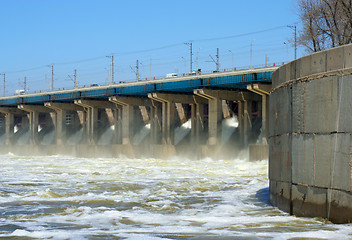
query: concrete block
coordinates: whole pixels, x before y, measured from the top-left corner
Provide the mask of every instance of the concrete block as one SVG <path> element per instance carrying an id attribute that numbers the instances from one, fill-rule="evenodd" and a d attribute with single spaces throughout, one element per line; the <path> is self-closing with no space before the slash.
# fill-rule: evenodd
<path id="1" fill-rule="evenodd" d="M 254 161 L 267 160 L 269 156 L 269 147 L 267 144 L 263 144 L 261 145 L 250 145 L 249 148 L 249 161 Z"/>
<path id="2" fill-rule="evenodd" d="M 351 145 L 352 147 L 351 140 L 351 133 L 339 133 L 334 135 L 334 139 L 332 144 L 333 150 L 333 155 L 331 160 L 332 170 L 332 185 L 331 183 L 332 188 L 340 189 L 347 191 L 351 191 Z"/>
<path id="3" fill-rule="evenodd" d="M 292 120 L 292 132 L 304 132 L 305 126 L 305 107 L 306 87 L 306 83 L 297 83 L 299 84 L 294 84 L 292 87 L 292 112 L 290 112 L 290 117 L 292 117 L 291 122 Z"/>
<path id="4" fill-rule="evenodd" d="M 273 180 L 270 180 L 269 183 L 269 199 L 270 203 L 274 206 L 277 206 L 277 181 Z"/>
<path id="5" fill-rule="evenodd" d="M 313 134 L 300 134 L 292 136 L 292 152 L 291 150 L 292 158 L 292 183 L 297 184 L 304 184 L 313 185 L 313 170 L 314 166 L 313 162 L 314 156 L 314 138 Z"/>
<path id="6" fill-rule="evenodd" d="M 287 78 L 286 79 L 287 65 L 284 65 L 278 69 L 278 75 L 276 75 L 275 79 L 273 78 L 272 82 L 272 86 L 275 87 L 285 82 L 286 82 Z"/>
<path id="7" fill-rule="evenodd" d="M 337 47 L 326 51 L 327 55 L 327 71 L 337 70 L 339 69 L 343 69 L 344 65 L 344 46 L 340 46 L 342 47 Z"/>
<path id="8" fill-rule="evenodd" d="M 296 74 L 298 66 L 297 61 L 292 61 L 288 64 L 288 68 L 290 68 L 286 71 L 289 71 L 289 74 L 287 74 L 287 80 L 293 80 L 297 78 Z"/>
<path id="9" fill-rule="evenodd" d="M 352 79 L 352 75 L 349 75 L 345 76 L 339 77 L 337 91 L 338 93 L 337 100 L 339 116 L 338 117 L 338 132 L 352 132 L 351 116 L 350 114 L 352 111 Z"/>
<path id="10" fill-rule="evenodd" d="M 297 72 L 297 78 L 304 77 L 312 74 L 312 69 L 311 71 L 312 63 L 312 55 L 307 55 L 297 60 L 297 64 L 298 63 L 300 67 L 299 68 L 299 72 Z"/>
<path id="11" fill-rule="evenodd" d="M 350 43 L 349 45 L 345 45 L 344 48 L 345 51 L 344 56 L 344 60 L 345 62 L 344 67 L 347 68 L 352 68 L 352 46 Z"/>
<path id="12" fill-rule="evenodd" d="M 291 87 L 285 87 L 279 89 L 271 94 L 269 98 L 269 115 L 268 117 L 269 121 L 268 126 L 269 124 L 269 136 L 284 134 L 291 132 L 291 102 L 290 104 L 291 98 Z"/>
<path id="13" fill-rule="evenodd" d="M 329 134 L 327 135 L 314 135 L 314 153 L 312 161 L 314 166 L 313 171 L 314 180 L 313 181 L 313 185 L 317 187 L 327 188 L 330 187 L 331 179 L 331 161 L 333 158 L 333 142 L 335 138 L 334 135 Z"/>
<path id="14" fill-rule="evenodd" d="M 279 70 L 281 69 L 278 69 L 274 71 L 272 75 L 272 86 L 273 88 L 278 86 L 279 81 L 280 83 L 279 76 Z"/>
<path id="15" fill-rule="evenodd" d="M 269 199 L 272 204 L 276 206 L 283 211 L 288 212 L 292 211 L 291 210 L 291 205 L 290 201 L 291 195 L 291 184 L 286 182 L 274 181 L 270 181 L 269 190 Z"/>
<path id="16" fill-rule="evenodd" d="M 352 194 L 351 192 L 347 192 L 336 190 L 329 189 L 328 192 L 328 219 L 334 223 L 351 223 L 352 221 L 352 208 L 351 204 L 352 200 Z"/>
<path id="17" fill-rule="evenodd" d="M 164 144 L 160 145 L 152 145 L 152 154 L 155 158 L 166 159 L 167 159 L 176 155 L 176 150 L 174 145 Z"/>
<path id="18" fill-rule="evenodd" d="M 332 76 L 311 81 L 306 83 L 306 91 L 304 97 L 304 102 L 303 106 L 304 110 L 304 132 L 315 133 L 322 133 L 333 132 L 337 130 L 336 118 L 338 111 L 337 103 L 338 97 L 338 85 L 337 76 Z"/>
<path id="19" fill-rule="evenodd" d="M 312 62 L 310 63 L 312 64 L 311 69 L 311 74 L 319 73 L 324 72 L 326 72 L 326 61 L 327 55 L 326 51 L 324 51 L 316 54 L 312 54 L 311 59 Z"/>
<path id="20" fill-rule="evenodd" d="M 291 164 L 292 166 L 291 159 L 291 135 L 282 135 L 269 138 L 269 179 L 272 180 L 278 181 L 291 182 Z"/>
<path id="21" fill-rule="evenodd" d="M 297 216 L 316 217 L 320 217 L 327 218 L 327 189 L 321 188 L 310 187 L 302 185 L 292 185 L 292 213 Z"/>

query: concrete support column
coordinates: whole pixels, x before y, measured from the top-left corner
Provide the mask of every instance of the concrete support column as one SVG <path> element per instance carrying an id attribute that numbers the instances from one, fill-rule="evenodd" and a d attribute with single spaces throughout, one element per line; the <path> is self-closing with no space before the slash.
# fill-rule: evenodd
<path id="1" fill-rule="evenodd" d="M 266 95 L 262 95 L 262 104 L 261 109 L 262 115 L 261 113 L 262 121 L 262 143 L 264 144 L 268 144 L 267 138 L 268 138 L 268 103 L 268 96 Z"/>
<path id="2" fill-rule="evenodd" d="M 238 113 L 239 129 L 241 145 L 244 145 L 244 122 L 243 118 L 244 114 L 243 107 L 243 101 L 238 101 Z"/>
<path id="3" fill-rule="evenodd" d="M 56 144 L 61 145 L 65 144 L 64 143 L 64 139 L 66 139 L 66 123 L 65 125 L 66 117 L 66 113 L 68 113 L 64 110 L 60 110 L 56 111 L 56 113 L 57 118 L 56 119 Z"/>
<path id="4" fill-rule="evenodd" d="M 14 114 L 12 113 L 7 113 L 5 116 L 5 131 L 6 137 L 5 144 L 7 145 L 11 145 L 11 140 L 14 134 Z"/>
<path id="5" fill-rule="evenodd" d="M 114 138 L 113 142 L 116 144 L 122 144 L 122 106 L 116 105 L 116 109 L 113 112 L 115 121 L 114 126 L 114 132 L 115 130 Z"/>
<path id="6" fill-rule="evenodd" d="M 216 98 L 214 99 L 209 99 L 209 113 L 208 111 L 209 126 L 208 135 L 209 133 L 208 140 L 208 144 L 211 145 L 217 145 L 221 142 L 220 141 L 218 137 L 220 135 L 219 132 L 220 130 L 221 132 L 222 109 L 221 100 L 220 100 Z"/>
<path id="7" fill-rule="evenodd" d="M 174 133 L 176 118 L 176 112 L 175 103 L 165 102 L 161 104 L 163 107 L 162 112 L 163 116 L 162 123 L 162 142 L 165 144 L 173 145 L 174 143 Z"/>
<path id="8" fill-rule="evenodd" d="M 134 120 L 134 106 L 130 105 L 131 104 L 127 104 L 122 106 L 122 144 L 131 144 L 131 140 L 133 136 L 134 130 L 134 125 L 132 124 Z"/>
<path id="9" fill-rule="evenodd" d="M 153 144 L 160 144 L 161 142 L 162 123 L 162 104 L 156 101 L 152 101 L 151 114 L 151 139 Z"/>

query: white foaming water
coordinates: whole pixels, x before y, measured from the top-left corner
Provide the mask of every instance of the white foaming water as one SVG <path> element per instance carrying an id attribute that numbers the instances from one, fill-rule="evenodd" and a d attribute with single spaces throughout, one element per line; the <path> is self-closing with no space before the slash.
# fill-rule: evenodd
<path id="1" fill-rule="evenodd" d="M 109 127 L 108 127 L 102 134 L 99 139 L 97 143 L 99 145 L 104 145 L 111 144 L 112 142 L 112 141 L 114 134 L 115 126 L 113 125 Z"/>
<path id="2" fill-rule="evenodd" d="M 237 127 L 238 129 L 239 124 L 237 116 L 233 116 L 232 118 L 224 119 L 222 122 L 222 143 L 224 143 L 228 142 L 228 141 L 236 129 Z"/>
<path id="3" fill-rule="evenodd" d="M 174 138 L 174 144 L 176 145 L 186 137 L 187 135 L 191 130 L 191 119 L 189 119 L 189 120 L 180 126 L 175 129 Z"/>
<path id="4" fill-rule="evenodd" d="M 133 135 L 132 144 L 135 145 L 139 145 L 145 138 L 148 134 L 150 134 L 151 129 L 151 125 L 150 124 L 146 124 L 134 137 Z"/>
<path id="5" fill-rule="evenodd" d="M 50 132 L 44 135 L 42 140 L 41 143 L 42 145 L 46 145 L 53 144 L 55 140 L 55 135 L 56 135 L 55 131 L 50 131 Z"/>
<path id="6" fill-rule="evenodd" d="M 69 145 L 74 145 L 79 144 L 82 139 L 83 135 L 83 128 L 80 128 L 80 129 L 71 135 L 67 140 L 66 144 Z"/>
<path id="7" fill-rule="evenodd" d="M 193 160 L 176 158 L 168 160 L 152 159 L 131 159 L 125 158 L 91 159 L 60 156 L 42 157 L 21 157 L 11 154 L 0 157 L 1 176 L 0 181 L 0 238 L 37 239 L 264 239 L 290 239 L 294 238 L 337 239 L 349 239 L 352 235 L 351 225 L 333 225 L 321 219 L 298 218 L 282 212 L 270 205 L 268 199 L 267 161 L 249 162 L 242 160 L 223 160 L 215 161 L 211 159 Z"/>

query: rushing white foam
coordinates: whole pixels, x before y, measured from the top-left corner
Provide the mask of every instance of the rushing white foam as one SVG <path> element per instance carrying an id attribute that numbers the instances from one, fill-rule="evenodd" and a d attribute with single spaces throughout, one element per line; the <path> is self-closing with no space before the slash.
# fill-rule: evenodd
<path id="1" fill-rule="evenodd" d="M 141 130 L 133 137 L 132 141 L 133 145 L 139 145 L 145 138 L 146 137 L 150 134 L 151 128 L 151 124 L 145 124 L 147 125 L 143 126 Z"/>
<path id="2" fill-rule="evenodd" d="M 238 129 L 239 123 L 236 115 L 231 118 L 225 119 L 222 122 L 222 143 L 227 143 L 232 135 L 236 129 L 237 127 Z"/>
<path id="3" fill-rule="evenodd" d="M 191 119 L 189 119 L 189 120 L 180 126 L 175 129 L 174 140 L 174 144 L 176 145 L 186 137 L 187 135 L 191 130 Z"/>
<path id="4" fill-rule="evenodd" d="M 194 160 L 175 158 L 167 160 L 153 159 L 129 159 L 124 157 L 105 159 L 95 159 L 77 158 L 62 156 L 40 157 L 21 157 L 11 154 L 0 157 L 0 166 L 1 170 L 0 187 L 0 238 L 67 239 L 113 239 L 117 238 L 130 239 L 220 239 L 245 238 L 252 239 L 271 238 L 275 239 L 310 238 L 348 239 L 352 233 L 351 225 L 333 225 L 321 219 L 298 218 L 279 211 L 268 203 L 268 194 L 267 161 L 251 162 L 238 159 L 217 161 L 210 159 Z"/>

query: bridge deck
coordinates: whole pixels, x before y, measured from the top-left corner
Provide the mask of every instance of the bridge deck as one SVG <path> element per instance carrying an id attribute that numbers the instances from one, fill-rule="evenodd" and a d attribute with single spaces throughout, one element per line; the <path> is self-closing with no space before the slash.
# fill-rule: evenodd
<path id="1" fill-rule="evenodd" d="M 247 84 L 256 83 L 266 83 L 270 84 L 272 80 L 272 74 L 278 67 L 270 67 L 268 68 L 252 69 L 239 71 L 223 72 L 199 75 L 193 75 L 180 77 L 166 78 L 155 80 L 143 81 L 128 83 L 121 83 L 99 86 L 78 88 L 58 91 L 35 93 L 30 94 L 9 96 L 0 98 L 0 106 L 15 106 L 21 104 L 44 104 L 44 102 L 58 101 L 65 102 L 72 102 L 76 99 L 81 98 L 90 99 L 107 99 L 111 96 L 121 95 L 122 96 L 137 96 L 146 97 L 148 93 L 157 92 L 180 93 L 193 93 L 193 89 L 203 88 L 234 89 L 246 89 Z"/>

